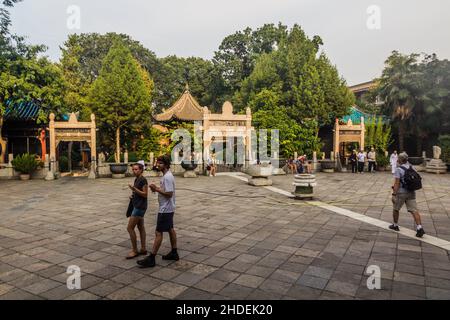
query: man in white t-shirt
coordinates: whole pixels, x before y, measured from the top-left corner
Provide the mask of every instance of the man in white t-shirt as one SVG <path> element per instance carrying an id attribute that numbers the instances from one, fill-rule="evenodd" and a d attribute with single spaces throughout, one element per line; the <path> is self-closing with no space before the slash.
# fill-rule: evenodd
<path id="1" fill-rule="evenodd" d="M 358 167 L 358 171 L 359 173 L 363 173 L 365 162 L 366 155 L 364 154 L 363 150 L 359 150 L 361 151 L 357 154 Z"/>
<path id="2" fill-rule="evenodd" d="M 158 200 L 159 206 L 156 230 L 155 233 L 155 240 L 151 254 L 144 259 L 137 262 L 142 268 L 150 267 L 154 267 L 156 263 L 155 262 L 156 255 L 161 245 L 163 238 L 163 233 L 168 232 L 169 233 L 172 251 L 161 258 L 164 260 L 173 260 L 178 261 L 179 257 L 177 251 L 177 240 L 176 233 L 174 229 L 173 220 L 175 209 L 175 180 L 170 168 L 170 156 L 160 156 L 157 161 L 157 167 L 163 174 L 160 180 L 160 186 L 158 187 L 154 184 L 150 184 L 149 188 L 154 192 L 158 192 Z"/>

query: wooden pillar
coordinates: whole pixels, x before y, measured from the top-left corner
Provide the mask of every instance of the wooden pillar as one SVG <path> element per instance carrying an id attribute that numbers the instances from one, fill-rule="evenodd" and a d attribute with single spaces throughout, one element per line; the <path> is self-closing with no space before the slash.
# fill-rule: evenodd
<path id="1" fill-rule="evenodd" d="M 40 131 L 39 140 L 41 144 L 41 158 L 44 163 L 46 160 L 46 156 L 47 152 L 46 147 L 46 131 L 43 129 Z"/>
<path id="2" fill-rule="evenodd" d="M 0 163 L 5 163 L 6 161 L 6 154 L 7 150 L 6 149 L 7 147 L 6 140 L 3 139 L 2 134 L 3 117 L 0 117 L 0 146 L 1 150 L 0 155 Z"/>
<path id="3" fill-rule="evenodd" d="M 365 147 L 365 130 L 364 117 L 361 117 L 361 126 L 360 143 L 360 147 L 363 151 Z"/>
<path id="4" fill-rule="evenodd" d="M 91 114 L 91 161 L 93 162 L 97 160 L 96 139 L 96 128 L 95 115 L 93 114 Z"/>
<path id="5" fill-rule="evenodd" d="M 335 121 L 334 131 L 333 142 L 333 152 L 335 155 L 338 151 L 339 153 L 340 136 L 340 132 L 339 119 L 336 118 Z"/>
<path id="6" fill-rule="evenodd" d="M 49 130 L 50 140 L 50 152 L 51 170 L 54 174 L 55 172 L 55 167 L 54 169 L 56 158 L 56 146 L 55 127 L 55 117 L 54 113 L 51 113 L 50 116 Z"/>

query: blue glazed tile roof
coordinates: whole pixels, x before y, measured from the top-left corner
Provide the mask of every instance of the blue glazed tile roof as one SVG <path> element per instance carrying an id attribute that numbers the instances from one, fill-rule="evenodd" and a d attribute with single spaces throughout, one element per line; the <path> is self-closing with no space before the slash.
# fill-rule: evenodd
<path id="1" fill-rule="evenodd" d="M 13 120 L 32 121 L 36 120 L 38 116 L 41 109 L 40 105 L 32 101 L 14 102 L 9 99 L 6 103 L 6 107 L 4 115 L 4 120 Z"/>
<path id="2" fill-rule="evenodd" d="M 351 108 L 351 113 L 348 115 L 343 117 L 342 120 L 346 123 L 350 118 L 353 124 L 360 124 L 361 120 L 361 117 L 365 118 L 364 119 L 364 123 L 367 123 L 373 119 L 376 118 L 382 117 L 383 119 L 383 123 L 389 122 L 388 121 L 388 119 L 384 116 L 366 113 L 358 109 L 358 108 L 354 106 L 352 107 Z"/>

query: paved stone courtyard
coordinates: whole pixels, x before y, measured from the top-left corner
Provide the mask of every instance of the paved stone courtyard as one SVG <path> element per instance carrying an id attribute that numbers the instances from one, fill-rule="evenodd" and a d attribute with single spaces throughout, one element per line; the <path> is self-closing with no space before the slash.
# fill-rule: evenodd
<path id="1" fill-rule="evenodd" d="M 263 188 L 252 187 L 232 177 L 220 176 L 214 178 L 183 179 L 177 177 L 177 210 L 175 218 L 181 261 L 168 263 L 157 256 L 157 267 L 150 269 L 138 269 L 135 261 L 124 260 L 130 249 L 125 214 L 129 192 L 126 185 L 133 180 L 65 178 L 52 182 L 33 180 L 29 182 L 0 181 L 0 299 L 374 299 L 450 299 L 450 265 L 447 250 L 292 199 Z M 390 187 L 392 178 L 389 173 L 355 175 L 348 173 L 324 174 L 318 173 L 317 199 L 384 221 L 391 221 Z M 424 175 L 424 189 L 417 193 L 426 233 L 450 241 L 450 176 Z M 365 269 L 370 265 L 381 266 L 381 290 L 367 290 Z M 68 265 L 77 265 L 82 269 L 81 290 L 69 290 L 66 285 Z M 152 243 L 157 204 L 155 195 L 151 195 L 146 220 L 148 241 Z M 273 177 L 275 187 L 291 191 L 292 175 Z M 412 229 L 413 221 L 403 208 L 399 226 Z M 166 234 L 160 254 L 169 251 L 169 242 Z M 148 178 L 153 183 L 158 178 Z"/>

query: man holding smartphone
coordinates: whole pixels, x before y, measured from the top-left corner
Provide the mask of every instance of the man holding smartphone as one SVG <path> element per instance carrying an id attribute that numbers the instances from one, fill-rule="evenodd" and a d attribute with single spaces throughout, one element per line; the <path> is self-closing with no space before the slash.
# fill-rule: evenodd
<path id="1" fill-rule="evenodd" d="M 163 260 L 180 260 L 177 251 L 177 239 L 173 224 L 173 220 L 175 208 L 175 180 L 170 168 L 170 157 L 166 155 L 158 158 L 157 161 L 157 167 L 163 174 L 160 181 L 160 186 L 158 187 L 154 184 L 150 184 L 149 187 L 152 192 L 158 192 L 158 198 L 159 206 L 155 236 L 152 252 L 144 259 L 136 262 L 143 268 L 154 267 L 156 263 L 155 262 L 156 255 L 161 245 L 163 238 L 163 233 L 168 231 L 170 239 L 172 249 L 171 252 L 163 256 Z"/>

